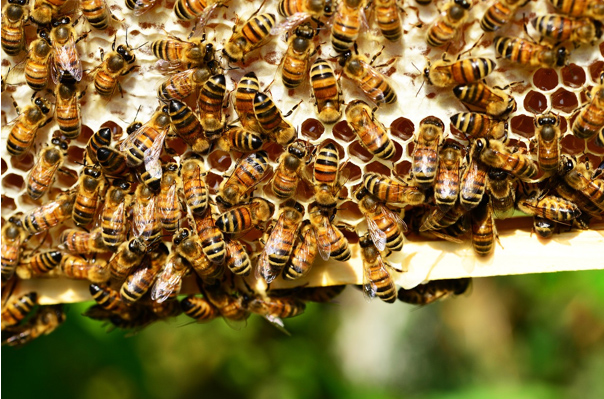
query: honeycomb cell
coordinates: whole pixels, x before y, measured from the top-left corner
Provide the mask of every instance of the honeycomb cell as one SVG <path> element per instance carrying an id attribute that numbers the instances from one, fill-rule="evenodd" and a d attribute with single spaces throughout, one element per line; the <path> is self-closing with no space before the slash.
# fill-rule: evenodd
<path id="1" fill-rule="evenodd" d="M 408 175 L 410 171 L 412 166 L 411 162 L 405 160 L 395 165 L 395 171 L 396 175 L 401 176 L 406 176 Z"/>
<path id="2" fill-rule="evenodd" d="M 535 90 L 531 90 L 526 94 L 524 101 L 524 108 L 528 111 L 537 114 L 543 113 L 547 108 L 548 104 L 547 103 L 547 98 L 541 93 Z"/>
<path id="3" fill-rule="evenodd" d="M 378 161 L 375 161 L 370 163 L 365 166 L 365 172 L 372 172 L 379 173 L 386 176 L 390 176 L 391 172 L 391 168 L 385 165 Z"/>
<path id="4" fill-rule="evenodd" d="M 392 122 L 390 126 L 390 130 L 393 135 L 405 141 L 410 139 L 413 135 L 415 129 L 412 121 L 404 117 L 399 117 Z"/>
<path id="5" fill-rule="evenodd" d="M 27 152 L 19 157 L 11 157 L 10 160 L 11 167 L 24 171 L 29 171 L 33 166 L 35 162 L 34 156 L 32 152 Z"/>
<path id="6" fill-rule="evenodd" d="M 360 241 L 359 240 L 357 233 L 346 228 L 342 226 L 340 229 L 347 240 L 349 244 L 356 244 Z"/>
<path id="7" fill-rule="evenodd" d="M 517 115 L 512 118 L 510 123 L 512 132 L 520 135 L 526 138 L 531 138 L 534 136 L 535 130 L 534 126 L 533 117 L 525 115 Z"/>
<path id="8" fill-rule="evenodd" d="M 122 134 L 123 131 L 121 126 L 115 122 L 110 120 L 105 122 L 100 126 L 99 130 L 103 128 L 108 128 L 111 130 L 112 138 L 115 140 L 121 138 Z"/>
<path id="9" fill-rule="evenodd" d="M 395 148 L 395 152 L 394 156 L 389 160 L 394 163 L 395 163 L 401 159 L 404 155 L 404 151 L 403 146 L 396 141 L 393 141 Z"/>
<path id="10" fill-rule="evenodd" d="M 574 93 L 570 92 L 563 88 L 559 88 L 558 90 L 551 95 L 552 106 L 554 109 L 569 113 L 573 112 L 578 106 L 578 101 L 576 96 Z"/>
<path id="11" fill-rule="evenodd" d="M 90 138 L 94 133 L 94 132 L 91 128 L 86 125 L 82 125 L 81 132 L 77 139 L 76 140 L 77 143 L 86 144 Z"/>
<path id="12" fill-rule="evenodd" d="M 576 155 L 581 154 L 585 152 L 585 140 L 577 138 L 572 134 L 568 134 L 562 138 L 561 143 L 564 149 L 564 152 L 571 155 Z"/>
<path id="13" fill-rule="evenodd" d="M 1 159 L 1 175 L 4 175 L 8 169 L 8 166 L 4 159 Z"/>
<path id="14" fill-rule="evenodd" d="M 19 175 L 12 173 L 8 173 L 2 180 L 2 184 L 3 188 L 8 189 L 12 189 L 18 191 L 19 191 L 25 188 L 25 183 L 23 177 Z"/>
<path id="15" fill-rule="evenodd" d="M 2 195 L 1 198 L 1 207 L 2 211 L 13 211 L 17 209 L 14 199 L 4 195 Z"/>
<path id="16" fill-rule="evenodd" d="M 81 163 L 84 161 L 85 155 L 85 148 L 74 146 L 76 145 L 71 145 L 68 149 L 67 156 L 67 160 L 72 163 Z"/>
<path id="17" fill-rule="evenodd" d="M 263 149 L 267 152 L 269 159 L 273 162 L 277 162 L 280 156 L 284 151 L 284 147 L 279 144 L 274 142 L 268 142 L 270 143 L 264 145 Z"/>
<path id="18" fill-rule="evenodd" d="M 600 76 L 601 74 L 604 70 L 604 61 L 599 60 L 594 62 L 589 66 L 590 75 L 593 81 L 593 82 L 598 83 L 600 82 Z"/>
<path id="19" fill-rule="evenodd" d="M 367 162 L 373 158 L 373 154 L 370 153 L 366 148 L 362 146 L 358 140 L 356 140 L 348 147 L 350 155 L 357 158 L 358 159 L 363 162 Z"/>
<path id="20" fill-rule="evenodd" d="M 177 137 L 166 138 L 166 146 L 169 148 L 178 155 L 180 156 L 185 153 L 188 149 L 188 146 L 181 138 Z"/>
<path id="21" fill-rule="evenodd" d="M 309 118 L 304 121 L 301 126 L 301 130 L 303 135 L 313 140 L 319 140 L 325 131 L 325 128 L 321 122 L 317 119 Z"/>
<path id="22" fill-rule="evenodd" d="M 539 68 L 533 76 L 533 84 L 539 89 L 545 91 L 553 90 L 558 84 L 558 76 L 555 70 L 550 68 Z"/>
<path id="23" fill-rule="evenodd" d="M 212 152 L 208 157 L 208 161 L 211 168 L 218 171 L 224 172 L 228 170 L 232 162 L 230 154 L 227 152 L 218 150 Z"/>
<path id="24" fill-rule="evenodd" d="M 357 203 L 349 200 L 341 204 L 338 208 L 338 215 L 341 219 L 345 219 L 348 221 L 357 221 L 363 218 L 363 214 L 360 210 Z"/>
<path id="25" fill-rule="evenodd" d="M 572 63 L 562 68 L 561 72 L 562 74 L 562 80 L 563 84 L 569 87 L 573 88 L 577 88 L 582 87 L 586 80 L 585 70 L 581 67 L 573 63 Z"/>
<path id="26" fill-rule="evenodd" d="M 348 181 L 353 182 L 354 182 L 361 178 L 362 174 L 360 167 L 351 162 L 347 162 L 343 167 L 342 170 L 347 172 L 343 172 L 348 174 Z"/>
<path id="27" fill-rule="evenodd" d="M 563 134 L 567 131 L 568 127 L 568 123 L 566 118 L 562 116 L 560 116 L 560 129 L 562 134 Z"/>
<path id="28" fill-rule="evenodd" d="M 517 150 L 521 152 L 522 153 L 527 153 L 528 149 L 526 143 L 522 141 L 520 141 L 516 139 L 509 139 L 507 143 L 508 148 L 512 149 L 513 150 Z"/>
<path id="29" fill-rule="evenodd" d="M 351 142 L 357 137 L 354 131 L 350 127 L 346 121 L 340 121 L 334 125 L 333 130 L 333 134 L 335 138 L 347 142 Z"/>
<path id="30" fill-rule="evenodd" d="M 78 173 L 70 169 L 64 168 L 57 173 L 57 182 L 65 187 L 70 187 L 77 183 L 78 179 Z"/>
<path id="31" fill-rule="evenodd" d="M 209 171 L 206 177 L 206 184 L 211 194 L 216 194 L 223 179 L 223 177 L 214 173 L 210 172 Z"/>
<path id="32" fill-rule="evenodd" d="M 408 156 L 412 156 L 414 149 L 415 145 L 416 144 L 412 141 L 407 144 L 407 154 Z"/>
<path id="33" fill-rule="evenodd" d="M 590 153 L 597 154 L 601 156 L 604 155 L 604 147 L 601 147 L 595 144 L 595 137 L 593 138 L 587 142 L 587 149 Z"/>

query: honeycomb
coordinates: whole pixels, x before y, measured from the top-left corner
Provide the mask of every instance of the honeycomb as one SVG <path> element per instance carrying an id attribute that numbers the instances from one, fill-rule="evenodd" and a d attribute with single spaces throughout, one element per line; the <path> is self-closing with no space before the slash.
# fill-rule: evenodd
<path id="1" fill-rule="evenodd" d="M 446 124 L 445 137 L 467 145 L 466 139 L 448 123 L 450 116 L 466 110 L 449 89 L 426 85 L 421 72 L 428 58 L 433 61 L 439 60 L 446 49 L 451 58 L 474 45 L 470 55 L 495 58 L 491 34 L 484 35 L 478 23 L 490 2 L 476 2 L 459 39 L 445 49 L 431 48 L 425 42 L 426 30 L 437 15 L 442 2 L 421 8 L 412 0 L 406 0 L 403 22 L 404 35 L 400 43 L 389 43 L 381 37 L 371 12 L 367 14 L 369 25 L 357 42 L 359 51 L 370 57 L 382 49 L 376 64 L 389 64 L 382 68 L 398 95 L 398 102 L 378 108 L 376 117 L 389 128 L 397 152 L 392 161 L 380 160 L 364 149 L 343 119 L 333 125 L 324 125 L 317 120 L 308 82 L 295 90 L 286 90 L 281 82 L 279 63 L 288 46 L 282 37 L 273 37 L 268 44 L 246 56 L 246 62 L 227 71 L 227 87 L 230 92 L 242 76 L 252 70 L 257 74 L 263 91 L 268 91 L 283 113 L 298 105 L 288 120 L 297 127 L 300 138 L 317 146 L 330 140 L 335 143 L 350 175 L 341 194 L 349 195 L 360 185 L 362 174 L 368 172 L 407 176 L 414 146 L 413 135 L 422 119 L 430 115 L 440 118 Z M 82 134 L 70 144 L 64 168 L 68 173 L 60 173 L 52 189 L 40 201 L 31 200 L 26 193 L 25 180 L 39 152 L 58 129 L 54 121 L 39 131 L 34 150 L 19 158 L 10 157 L 6 150 L 6 135 L 3 130 L 1 147 L 2 224 L 12 216 L 27 212 L 75 185 L 88 139 L 99 128 L 110 127 L 115 136 L 125 135 L 126 126 L 135 119 L 146 122 L 157 108 L 156 87 L 165 79 L 148 44 L 169 34 L 185 39 L 193 27 L 192 23 L 177 21 L 172 11 L 175 2 L 166 0 L 138 18 L 121 3 L 110 2 L 111 10 L 120 21 L 113 21 L 106 31 L 93 30 L 77 46 L 86 73 L 79 87 L 88 89 L 81 101 L 83 120 Z M 603 267 L 595 261 L 594 246 L 603 244 L 601 224 L 594 223 L 587 231 L 563 231 L 547 243 L 531 236 L 532 221 L 525 218 L 497 222 L 501 244 L 488 259 L 476 259 L 470 245 L 459 245 L 429 237 L 409 234 L 402 252 L 389 256 L 389 262 L 406 272 L 393 274 L 398 285 L 409 289 L 427 280 Z M 588 101 L 586 94 L 598 81 L 604 66 L 604 43 L 594 46 L 584 45 L 571 51 L 570 65 L 555 70 L 527 68 L 499 59 L 495 70 L 486 80 L 490 86 L 503 86 L 516 82 L 510 89 L 519 106 L 509 119 L 510 145 L 527 152 L 535 147 L 530 141 L 534 137 L 533 115 L 551 110 L 562 117 L 563 146 L 567 154 L 588 157 L 592 165 L 600 165 L 604 156 L 604 149 L 575 138 L 570 132 L 575 110 Z M 108 101 L 97 95 L 92 85 L 92 71 L 100 62 L 100 48 L 108 52 L 115 36 L 118 44 L 125 41 L 127 32 L 128 43 L 133 47 L 143 46 L 136 52 L 139 69 L 121 79 L 123 98 L 118 92 Z M 316 261 L 310 276 L 294 281 L 276 280 L 270 288 L 282 288 L 301 285 L 318 286 L 362 283 L 362 265 L 355 233 L 344 232 L 352 245 L 352 259 L 346 263 Z M 214 11 L 204 30 L 207 40 L 220 49 L 228 39 L 237 20 L 245 20 L 261 5 L 260 1 L 232 1 Z M 88 283 L 81 281 L 32 281 L 21 281 L 17 291 L 38 290 L 40 304 L 89 300 Z M 233 169 L 238 159 L 232 154 L 215 150 L 203 159 L 208 173 L 206 182 L 215 195 L 221 182 Z M 523 20 L 554 11 L 546 0 L 538 0 L 523 6 L 504 30 L 504 35 L 524 37 Z M 32 90 L 17 81 L 2 94 L 2 126 L 17 117 L 10 96 L 21 106 L 28 105 Z M 336 220 L 366 231 L 365 220 L 354 201 L 347 199 L 340 202 Z M 69 222 L 29 240 L 27 248 L 54 248 L 61 231 L 74 226 Z M 328 60 L 339 71 L 327 29 L 319 34 L 319 56 Z M 342 76 L 340 80 L 346 104 L 355 99 L 368 100 L 355 83 Z M 265 145 L 274 170 L 283 148 L 275 143 Z M 25 56 L 9 57 L 2 53 L 2 74 Z M 265 183 L 256 189 L 254 194 L 279 203 Z M 261 249 L 256 236 L 246 235 L 245 239 L 256 254 Z M 262 11 L 276 14 L 276 0 L 263 2 Z M 311 196 L 300 190 L 297 200 L 306 205 L 312 201 Z M 80 34 L 91 29 L 83 18 L 75 28 Z M 573 258 L 583 257 L 584 262 L 569 262 L 568 245 L 572 245 Z M 238 117 L 230 104 L 226 112 L 228 122 Z M 25 31 L 29 40 L 35 37 L 35 28 L 29 25 Z M 174 159 L 178 161 L 186 148 L 172 143 L 179 153 Z M 190 280 L 182 292 L 196 290 Z M 255 288 L 267 289 L 260 280 Z"/>

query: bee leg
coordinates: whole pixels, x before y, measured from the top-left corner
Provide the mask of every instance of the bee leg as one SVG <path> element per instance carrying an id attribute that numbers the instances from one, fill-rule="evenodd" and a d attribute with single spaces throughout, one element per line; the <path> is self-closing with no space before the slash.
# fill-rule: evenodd
<path id="1" fill-rule="evenodd" d="M 86 38 L 91 31 L 87 31 L 89 32 L 85 32 L 81 34 L 78 38 L 77 40 L 76 38 L 75 44 L 76 44 L 80 41 Z"/>
<path id="2" fill-rule="evenodd" d="M 100 52 L 101 56 L 100 54 L 101 62 L 105 61 L 104 60 L 104 50 L 101 48 L 99 48 Z"/>
<path id="3" fill-rule="evenodd" d="M 302 100 L 294 106 L 290 111 L 283 116 L 284 118 L 289 116 L 293 113 L 295 109 L 299 107 L 299 105 L 303 102 Z"/>
<path id="4" fill-rule="evenodd" d="M 369 64 L 371 66 L 373 66 L 373 64 L 378 57 L 380 56 L 383 51 L 385 47 L 386 46 L 382 46 L 382 47 L 372 58 Z"/>
<path id="5" fill-rule="evenodd" d="M 78 96 L 78 100 L 79 100 L 86 94 L 87 90 L 87 86 L 86 86 L 83 91 L 80 92 Z"/>
<path id="6" fill-rule="evenodd" d="M 15 109 L 17 113 L 17 114 L 21 114 L 21 112 L 20 108 L 18 104 L 12 95 L 11 96 L 13 106 Z"/>

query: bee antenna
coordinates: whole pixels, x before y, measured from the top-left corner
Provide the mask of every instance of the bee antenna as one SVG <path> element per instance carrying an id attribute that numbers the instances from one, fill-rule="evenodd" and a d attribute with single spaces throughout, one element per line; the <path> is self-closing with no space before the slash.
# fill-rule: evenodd
<path id="1" fill-rule="evenodd" d="M 423 87 L 425 83 L 425 79 L 420 86 L 420 87 L 417 92 L 415 96 L 416 98 Z"/>
<path id="2" fill-rule="evenodd" d="M 421 75 L 422 72 L 412 61 L 411 64 L 417 71 L 418 69 L 418 73 L 419 71 Z"/>

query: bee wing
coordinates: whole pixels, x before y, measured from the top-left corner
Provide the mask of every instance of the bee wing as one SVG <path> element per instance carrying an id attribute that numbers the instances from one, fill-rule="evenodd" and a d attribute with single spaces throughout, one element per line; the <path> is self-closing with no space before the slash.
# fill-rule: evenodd
<path id="1" fill-rule="evenodd" d="M 275 227 L 272 231 L 267 241 L 261 256 L 260 257 L 258 263 L 257 273 L 269 284 L 280 274 L 281 270 L 274 270 L 274 267 L 270 267 L 268 256 L 277 253 L 281 250 L 279 244 L 283 241 L 282 236 L 283 230 L 284 232 L 283 225 L 284 215 L 282 214 Z"/>
<path id="2" fill-rule="evenodd" d="M 271 273 L 269 262 L 268 253 L 265 248 L 259 257 L 257 267 L 255 273 L 256 279 L 263 279 L 269 284 L 273 281 L 276 276 Z"/>
<path id="3" fill-rule="evenodd" d="M 174 86 L 180 87 L 183 98 L 186 97 L 192 93 L 194 89 L 192 85 L 189 83 L 189 79 L 195 70 L 193 69 L 189 69 L 184 71 L 176 73 L 170 76 L 159 84 L 156 91 L 158 91 L 161 86 L 169 80 L 171 81 Z M 191 89 L 189 90 L 183 90 L 183 88 Z"/>
<path id="4" fill-rule="evenodd" d="M 161 178 L 162 174 L 160 156 L 163 148 L 164 140 L 168 132 L 169 128 L 164 128 L 157 137 L 154 141 L 151 147 L 147 149 L 144 153 L 144 162 L 146 171 L 154 178 Z"/>
<path id="5" fill-rule="evenodd" d="M 443 233 L 439 231 L 434 230 L 430 231 L 430 233 L 435 236 L 439 238 L 443 239 L 447 241 L 459 244 L 463 244 L 465 240 L 460 239 L 444 233 Z"/>
<path id="6" fill-rule="evenodd" d="M 196 23 L 196 26 L 201 28 L 205 27 L 210 17 L 212 12 L 219 6 L 221 2 L 217 2 L 213 4 L 206 7 L 199 16 Z M 194 34 L 194 36 L 197 31 L 197 27 Z"/>
<path id="7" fill-rule="evenodd" d="M 382 273 L 388 273 L 384 263 L 380 255 L 379 254 L 376 260 L 376 265 L 374 265 L 370 268 L 366 263 L 364 263 L 363 272 L 363 292 L 364 296 L 367 300 L 371 300 L 377 296 L 378 287 L 371 277 L 372 271 L 371 269 L 379 268 Z"/>
<path id="8" fill-rule="evenodd" d="M 363 62 L 365 70 L 367 71 L 368 79 L 366 80 L 373 79 L 374 79 L 378 81 L 385 78 L 382 74 L 370 65 L 367 63 Z M 372 95 L 375 94 L 374 102 L 380 102 L 384 100 L 385 98 L 384 93 L 381 89 L 380 91 L 376 93 L 372 93 Z"/>
<path id="9" fill-rule="evenodd" d="M 341 165 L 338 171 L 337 188 L 340 188 L 344 186 L 348 181 L 350 177 L 350 169 L 345 168 L 348 164 L 347 160 L 345 163 Z"/>
<path id="10" fill-rule="evenodd" d="M 134 141 L 141 135 L 143 131 L 142 127 L 146 125 L 142 125 L 141 127 L 129 135 L 122 141 L 119 144 L 119 150 L 121 151 L 125 151 L 130 147 L 134 145 Z"/>
<path id="11" fill-rule="evenodd" d="M 406 224 L 400 215 L 384 205 L 382 205 L 381 208 L 382 212 L 389 218 L 392 220 L 402 228 L 402 231 L 407 232 L 408 228 Z"/>
<path id="12" fill-rule="evenodd" d="M 379 251 L 384 251 L 386 247 L 387 237 L 385 231 L 381 230 L 375 221 L 368 215 L 366 215 L 366 219 L 368 227 L 368 230 L 374 244 Z"/>
<path id="13" fill-rule="evenodd" d="M 308 229 L 302 238 L 302 240 L 299 249 L 300 257 L 305 259 L 312 265 L 316 256 L 317 252 L 317 243 L 315 234 L 313 229 Z"/>
<path id="14" fill-rule="evenodd" d="M 308 13 L 299 12 L 292 15 L 288 17 L 282 22 L 276 25 L 271 29 L 270 34 L 274 36 L 279 36 L 285 33 L 290 31 L 311 17 Z"/>
<path id="15" fill-rule="evenodd" d="M 267 320 L 276 328 L 283 333 L 289 336 L 291 336 L 291 335 L 287 329 L 285 328 L 284 323 L 282 319 L 276 316 L 270 314 L 263 317 Z"/>
<path id="16" fill-rule="evenodd" d="M 446 213 L 446 212 L 439 208 L 435 208 L 426 218 L 422 224 L 420 228 L 420 232 L 431 230 L 431 226 L 430 225 L 432 221 L 438 221 L 442 219 Z"/>
<path id="17" fill-rule="evenodd" d="M 317 244 L 317 248 L 320 255 L 323 260 L 328 260 L 331 254 L 331 242 L 336 241 L 337 237 L 329 220 L 325 217 L 323 221 L 323 227 L 326 233 L 325 237 L 321 237 L 316 231 Z"/>
<path id="18" fill-rule="evenodd" d="M 509 209 L 505 210 L 499 210 L 493 209 L 493 212 L 494 214 L 497 219 L 503 219 L 510 218 L 513 214 L 515 209 L 513 208 L 515 207 L 510 207 Z"/>
<path id="19" fill-rule="evenodd" d="M 151 291 L 151 299 L 160 303 L 168 299 L 172 293 L 180 291 L 182 283 L 182 278 L 188 270 L 188 268 L 184 268 L 181 270 L 175 270 L 171 262 L 166 265 L 164 270 L 159 274 Z"/>
<path id="20" fill-rule="evenodd" d="M 53 43 L 54 54 L 52 68 L 52 77 L 55 84 L 59 83 L 61 72 L 62 71 L 68 72 L 78 83 L 82 78 L 82 66 L 76 47 L 75 48 L 76 43 L 74 35 L 72 34 L 64 45 L 61 45 Z"/>
<path id="21" fill-rule="evenodd" d="M 165 203 L 170 204 L 176 204 L 179 213 L 181 208 L 177 206 L 181 204 L 178 201 L 178 185 L 174 184 L 164 193 L 162 192 L 163 197 L 162 199 Z M 173 215 L 173 210 L 159 208 L 161 214 L 164 219 L 170 219 Z"/>
<path id="22" fill-rule="evenodd" d="M 223 316 L 223 319 L 228 326 L 233 329 L 238 331 L 242 329 L 247 326 L 247 316 L 245 319 L 237 320 L 228 318 Z"/>
<path id="23" fill-rule="evenodd" d="M 141 0 L 136 0 L 135 2 L 134 11 L 133 11 L 136 16 L 140 16 L 148 11 L 154 6 L 157 1 L 158 0 L 149 0 L 145 1 Z"/>
<path id="24" fill-rule="evenodd" d="M 140 236 L 144 231 L 147 224 L 151 222 L 154 218 L 154 214 L 156 210 L 155 203 L 155 196 L 149 200 L 148 204 L 144 205 L 136 201 L 133 211 L 133 220 L 132 231 L 134 236 Z"/>

